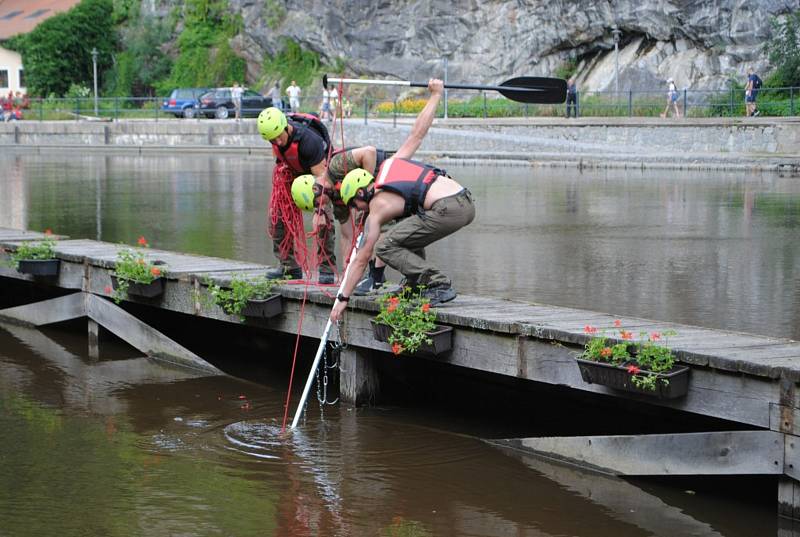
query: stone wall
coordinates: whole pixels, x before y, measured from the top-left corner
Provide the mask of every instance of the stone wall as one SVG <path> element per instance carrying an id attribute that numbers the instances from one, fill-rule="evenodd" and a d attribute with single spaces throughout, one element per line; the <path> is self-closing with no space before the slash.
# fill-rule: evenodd
<path id="1" fill-rule="evenodd" d="M 423 153 L 464 158 L 487 158 L 529 160 L 581 161 L 585 164 L 614 160 L 671 163 L 679 167 L 686 162 L 753 163 L 764 168 L 783 161 L 794 162 L 800 154 L 800 121 L 788 119 L 708 119 L 669 121 L 655 119 L 607 118 L 572 120 L 545 119 L 467 120 L 437 120 L 420 149 Z M 82 147 L 94 149 L 130 149 L 142 151 L 172 150 L 236 150 L 254 153 L 269 152 L 269 147 L 257 133 L 255 120 L 234 121 L 198 120 L 160 120 L 162 121 L 76 122 L 15 122 L 0 124 L 0 146 L 37 147 Z M 348 120 L 344 126 L 346 146 L 369 145 L 397 149 L 409 133 L 412 121 L 405 118 L 396 122 L 389 120 Z M 338 123 L 331 131 L 338 146 L 341 142 L 340 127 Z"/>

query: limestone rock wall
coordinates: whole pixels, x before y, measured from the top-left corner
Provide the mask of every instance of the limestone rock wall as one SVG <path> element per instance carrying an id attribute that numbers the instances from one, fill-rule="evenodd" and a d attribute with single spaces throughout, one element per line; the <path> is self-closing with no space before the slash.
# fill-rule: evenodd
<path id="1" fill-rule="evenodd" d="M 577 62 L 579 86 L 584 90 L 614 90 L 615 84 L 614 24 L 622 31 L 619 46 L 619 90 L 662 89 L 668 76 L 674 78 L 679 88 L 714 89 L 725 87 L 730 76 L 742 78 L 750 65 L 763 74 L 769 66 L 760 49 L 770 34 L 770 20 L 800 9 L 800 0 L 545 0 L 462 0 L 458 2 L 434 0 L 229 0 L 231 9 L 242 14 L 245 25 L 243 33 L 234 39 L 234 48 L 248 60 L 248 78 L 258 79 L 263 56 L 279 52 L 284 35 L 319 53 L 328 63 L 343 57 L 351 74 L 423 80 L 431 76 L 443 76 L 443 57 L 448 59 L 448 79 L 493 84 L 514 76 L 529 75 L 553 76 L 567 61 Z M 162 14 L 181 0 L 146 0 L 143 7 Z"/>

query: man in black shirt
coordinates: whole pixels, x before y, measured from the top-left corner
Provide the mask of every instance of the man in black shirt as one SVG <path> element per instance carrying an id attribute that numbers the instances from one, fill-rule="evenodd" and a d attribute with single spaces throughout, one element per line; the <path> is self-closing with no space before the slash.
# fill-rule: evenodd
<path id="1" fill-rule="evenodd" d="M 279 278 L 286 276 L 296 279 L 302 278 L 302 270 L 294 252 L 295 244 L 305 244 L 302 215 L 292 200 L 290 190 L 293 178 L 303 174 L 310 174 L 322 178 L 326 171 L 326 161 L 330 140 L 326 129 L 316 117 L 296 113 L 289 118 L 277 108 L 271 107 L 261 112 L 257 122 L 259 131 L 263 138 L 271 144 L 276 161 L 273 177 L 273 187 L 270 199 L 270 233 L 273 239 L 273 250 L 282 265 L 268 273 L 268 277 Z M 320 258 L 319 283 L 334 284 L 335 253 L 324 248 L 326 233 L 333 233 L 332 225 L 328 225 L 315 216 L 315 229 L 317 233 Z"/>

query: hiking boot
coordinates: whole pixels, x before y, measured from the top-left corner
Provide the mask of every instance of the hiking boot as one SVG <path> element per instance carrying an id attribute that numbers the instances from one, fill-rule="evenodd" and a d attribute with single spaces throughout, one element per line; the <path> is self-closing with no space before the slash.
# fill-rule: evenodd
<path id="1" fill-rule="evenodd" d="M 428 299 L 432 307 L 442 303 L 448 302 L 456 298 L 457 294 L 455 290 L 448 284 L 444 284 L 426 288 L 422 293 L 421 297 Z"/>
<path id="2" fill-rule="evenodd" d="M 380 288 L 383 284 L 383 282 L 376 282 L 372 276 L 367 276 L 358 283 L 354 289 L 353 294 L 357 296 L 362 296 L 367 295 L 376 290 Z"/>
<path id="3" fill-rule="evenodd" d="M 335 283 L 335 277 L 333 273 L 329 272 L 320 272 L 318 278 L 318 283 L 323 285 L 327 284 L 331 284 Z"/>
<path id="4" fill-rule="evenodd" d="M 302 268 L 298 267 L 291 269 L 287 269 L 282 266 L 280 266 L 273 269 L 268 270 L 265 275 L 267 279 L 303 279 L 303 273 Z"/>

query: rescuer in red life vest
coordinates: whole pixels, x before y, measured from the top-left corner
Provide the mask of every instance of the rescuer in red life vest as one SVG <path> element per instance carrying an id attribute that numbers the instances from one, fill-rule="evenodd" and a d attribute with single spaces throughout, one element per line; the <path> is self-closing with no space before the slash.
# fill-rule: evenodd
<path id="1" fill-rule="evenodd" d="M 374 254 L 403 275 L 409 285 L 426 286 L 422 295 L 435 305 L 452 300 L 457 296 L 449 278 L 418 253 L 421 249 L 471 223 L 476 215 L 471 193 L 440 169 L 410 159 L 420 145 L 432 122 L 443 91 L 443 81 L 432 79 L 428 86 L 432 95 L 417 118 L 411 133 L 392 158 L 386 159 L 377 171 L 377 177 L 360 167 L 348 172 L 341 184 L 340 195 L 343 202 L 354 208 L 367 213 L 364 231 L 366 237 L 363 246 L 359 249 L 347 278 L 341 285 L 337 303 L 332 310 L 331 319 L 338 322 L 361 274 Z M 404 219 L 381 236 L 381 226 L 398 218 Z"/>
<path id="2" fill-rule="evenodd" d="M 270 221 L 269 230 L 273 240 L 273 250 L 282 266 L 267 272 L 268 278 L 281 278 L 285 276 L 296 279 L 303 278 L 302 270 L 295 251 L 295 245 L 305 244 L 302 216 L 293 203 L 290 191 L 292 179 L 302 174 L 311 174 L 316 177 L 321 177 L 325 174 L 327 157 L 330 141 L 327 130 L 317 117 L 305 114 L 292 114 L 288 117 L 277 108 L 271 107 L 262 111 L 257 120 L 258 129 L 263 138 L 271 144 L 276 161 L 273 177 L 273 187 L 270 199 Z M 321 263 L 319 270 L 319 284 L 334 284 L 334 272 L 336 265 L 336 257 L 333 249 L 326 246 L 333 243 L 333 231 L 332 219 L 321 223 L 315 219 L 315 231 L 317 235 L 318 259 Z"/>
<path id="3" fill-rule="evenodd" d="M 333 215 L 340 225 L 341 234 L 340 245 L 340 252 L 342 259 L 346 259 L 352 246 L 353 227 L 350 208 L 341 200 L 339 189 L 346 173 L 357 168 L 362 168 L 372 173 L 395 152 L 376 148 L 372 146 L 364 146 L 337 150 L 330 157 L 323 187 L 312 175 L 304 175 L 296 178 L 293 182 L 291 192 L 296 205 L 304 211 L 318 211 L 321 204 L 323 215 L 327 214 L 326 206 L 331 205 Z M 369 273 L 356 287 L 354 294 L 365 295 L 380 289 L 385 281 L 385 264 L 379 258 L 369 262 Z M 331 237 L 328 249 L 334 249 Z"/>

